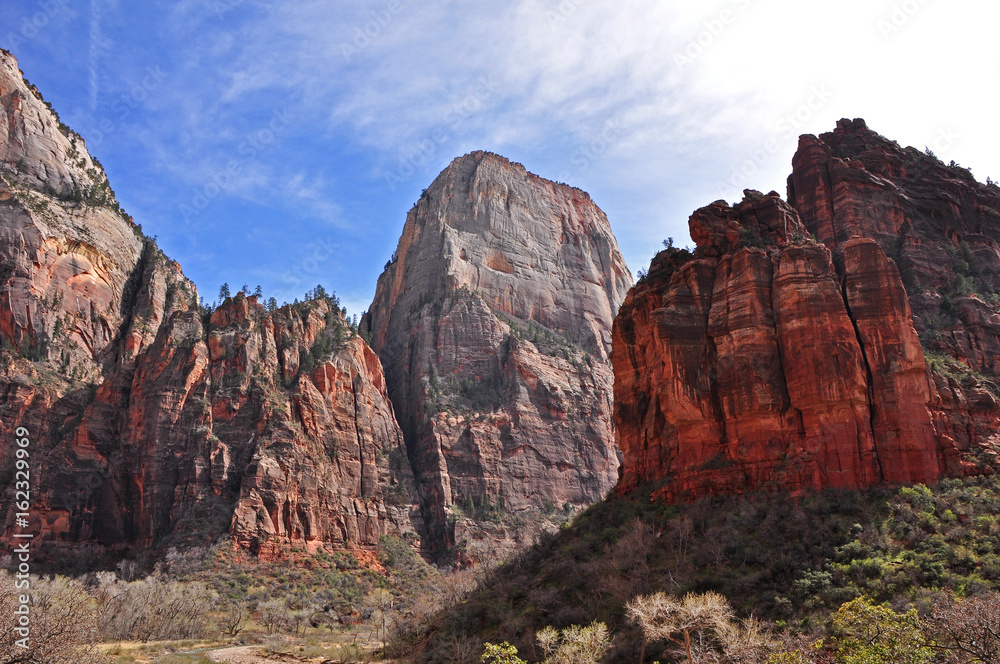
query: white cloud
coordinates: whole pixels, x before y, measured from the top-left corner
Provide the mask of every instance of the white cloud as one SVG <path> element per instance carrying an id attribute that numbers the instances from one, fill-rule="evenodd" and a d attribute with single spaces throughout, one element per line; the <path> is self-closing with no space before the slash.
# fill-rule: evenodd
<path id="1" fill-rule="evenodd" d="M 718 0 L 714 2 L 655 2 L 646 0 L 519 0 L 501 5 L 458 0 L 429 3 L 401 0 L 399 12 L 388 12 L 389 2 L 300 0 L 272 5 L 246 3 L 226 16 L 243 18 L 223 31 L 208 17 L 202 23 L 212 37 L 193 47 L 179 76 L 205 76 L 206 95 L 180 101 L 185 130 L 178 139 L 190 160 L 183 162 L 189 180 L 202 181 L 223 163 L 230 144 L 255 127 L 240 109 L 268 103 L 293 105 L 301 122 L 293 132 L 301 150 L 336 141 L 368 155 L 374 181 L 397 172 L 408 162 L 419 167 L 406 183 L 425 187 L 436 168 L 463 150 L 480 147 L 531 157 L 528 167 L 552 179 L 565 174 L 607 207 L 632 269 L 642 267 L 663 236 L 685 237 L 687 214 L 719 197 L 738 198 L 743 187 L 782 191 L 798 133 L 830 131 L 839 117 L 865 117 L 872 128 L 904 144 L 929 145 L 939 131 L 950 128 L 961 137 L 940 157 L 972 166 L 978 177 L 999 176 L 1000 132 L 992 131 L 995 114 L 991 75 L 998 63 L 991 46 L 1000 11 L 994 3 L 862 0 L 822 3 L 783 0 Z M 326 198 L 323 175 L 268 162 L 250 167 L 240 186 L 248 200 L 264 200 L 261 190 L 278 184 L 283 196 L 300 197 L 316 216 L 341 218 L 340 205 Z M 624 127 L 608 140 L 601 134 L 614 117 Z M 774 139 L 776 148 L 756 160 L 767 139 Z M 478 94 L 483 78 L 491 82 L 489 94 Z M 196 11 L 189 1 L 181 15 Z"/>

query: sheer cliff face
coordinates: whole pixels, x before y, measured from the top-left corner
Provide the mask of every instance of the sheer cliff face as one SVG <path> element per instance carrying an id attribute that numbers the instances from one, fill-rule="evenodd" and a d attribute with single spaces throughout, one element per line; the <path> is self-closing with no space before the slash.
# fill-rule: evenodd
<path id="1" fill-rule="evenodd" d="M 211 431 L 208 444 L 212 482 L 237 497 L 229 533 L 235 542 L 261 554 L 269 554 L 292 542 L 312 548 L 325 544 L 348 547 L 375 545 L 382 534 L 415 538 L 420 522 L 413 481 L 377 355 L 359 338 L 354 337 L 339 313 L 322 300 L 268 313 L 251 298 L 239 298 L 212 314 L 208 336 L 208 383 L 215 392 L 210 404 Z M 316 351 L 324 342 L 331 350 Z"/>
<path id="2" fill-rule="evenodd" d="M 389 390 L 405 435 L 435 545 L 443 547 L 454 543 L 455 505 L 501 504 L 505 510 L 522 511 L 547 505 L 584 504 L 599 498 L 614 484 L 618 463 L 611 419 L 611 372 L 608 362 L 611 322 L 632 280 L 605 217 L 585 192 L 539 178 L 495 154 L 476 152 L 454 161 L 428 188 L 407 218 L 397 250 L 378 282 L 375 299 L 362 325 L 386 368 Z"/>
<path id="3" fill-rule="evenodd" d="M 381 533 L 414 534 L 413 483 L 377 356 L 360 339 L 352 338 L 341 313 L 324 300 L 267 313 L 252 297 L 236 296 L 207 318 L 195 306 L 197 291 L 174 264 L 120 211 L 101 168 L 88 156 L 83 140 L 64 127 L 22 79 L 14 58 L 2 53 L 0 60 L 0 301 L 0 458 L 10 467 L 12 431 L 22 425 L 30 431 L 36 531 L 50 544 L 94 543 L 117 549 L 212 541 L 228 531 L 236 543 L 265 554 L 288 544 L 374 545 Z M 6 514 L 4 534 L 10 536 L 13 512 Z"/>
<path id="4" fill-rule="evenodd" d="M 117 205 L 102 169 L 88 155 L 82 139 L 62 126 L 37 93 L 24 82 L 14 58 L 0 53 L 0 199 L 0 284 L 0 333 L 17 350 L 61 364 L 68 374 L 96 381 L 102 363 L 112 358 L 116 335 L 128 322 L 123 300 L 137 298 L 135 287 L 143 276 L 144 241 L 134 225 L 115 210 Z M 158 286 L 180 279 L 179 271 L 167 266 L 157 272 Z M 148 313 L 159 317 L 163 308 L 163 292 Z M 100 204 L 86 205 L 85 200 Z"/>
<path id="5" fill-rule="evenodd" d="M 629 294 L 614 325 L 615 417 L 624 459 L 618 490 L 627 491 L 647 482 L 662 482 L 660 494 L 672 499 L 767 488 L 865 487 L 881 482 L 931 482 L 943 476 L 989 471 L 995 466 L 999 416 L 996 381 L 1000 318 L 994 287 L 1000 287 L 1000 190 L 976 183 L 966 171 L 945 166 L 911 148 L 903 150 L 857 121 L 842 121 L 832 134 L 802 137 L 789 182 L 789 203 L 751 191 L 735 208 L 719 202 L 695 212 L 689 223 L 697 251 L 668 250 L 655 257 L 647 276 Z"/>

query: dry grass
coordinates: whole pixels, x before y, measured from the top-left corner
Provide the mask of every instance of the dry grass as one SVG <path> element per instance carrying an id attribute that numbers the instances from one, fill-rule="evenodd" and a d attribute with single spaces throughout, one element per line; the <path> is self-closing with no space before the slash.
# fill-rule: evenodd
<path id="1" fill-rule="evenodd" d="M 339 664 L 365 664 L 379 662 L 386 664 L 394 664 L 395 660 L 381 659 L 380 644 L 372 640 L 371 630 L 367 628 L 356 628 L 331 632 L 326 629 L 310 630 L 305 634 L 297 636 L 288 635 L 267 637 L 261 633 L 254 634 L 246 641 L 261 645 L 262 662 L 271 654 L 275 660 L 300 662 L 314 664 L 332 662 Z M 209 651 L 233 647 L 232 643 L 219 640 L 188 640 L 184 641 L 136 642 L 123 641 L 103 643 L 100 647 L 103 652 L 110 656 L 114 664 L 216 664 L 208 656 Z"/>
<path id="2" fill-rule="evenodd" d="M 268 641 L 265 649 L 267 653 L 278 655 L 288 655 L 307 661 L 326 661 L 358 663 L 377 662 L 391 662 L 380 658 L 381 644 L 372 639 L 371 629 L 366 628 L 340 631 L 332 633 L 324 631 L 298 637 L 285 637 Z"/>
<path id="3" fill-rule="evenodd" d="M 209 640 L 185 640 L 183 641 L 169 641 L 147 642 L 119 641 L 102 643 L 99 647 L 102 652 L 111 657 L 114 664 L 207 664 L 212 661 L 199 651 L 206 651 L 210 649 L 224 646 L 225 642 Z"/>

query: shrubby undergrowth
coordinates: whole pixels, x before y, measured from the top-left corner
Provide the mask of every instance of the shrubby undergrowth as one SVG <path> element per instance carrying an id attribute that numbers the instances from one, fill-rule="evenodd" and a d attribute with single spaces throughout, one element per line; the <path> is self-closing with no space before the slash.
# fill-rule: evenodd
<path id="1" fill-rule="evenodd" d="M 821 650 L 802 650 L 812 658 L 837 653 L 835 613 L 859 598 L 903 616 L 912 608 L 923 622 L 949 604 L 949 598 L 986 597 L 1000 588 L 1000 524 L 1000 481 L 989 476 L 957 480 L 946 480 L 936 487 L 883 487 L 861 492 L 831 490 L 795 497 L 773 494 L 705 499 L 692 504 L 671 506 L 650 498 L 656 486 L 594 505 L 560 533 L 542 538 L 537 544 L 500 567 L 466 597 L 428 621 L 422 640 L 409 643 L 422 662 L 445 661 L 452 644 L 469 641 L 509 643 L 531 662 L 543 660 L 536 639 L 540 631 L 601 622 L 609 627 L 614 641 L 605 662 L 638 662 L 644 632 L 628 615 L 626 605 L 637 597 L 662 593 L 677 598 L 692 594 L 717 593 L 729 602 L 736 622 L 752 616 L 765 622 L 774 639 L 789 643 L 792 654 L 805 643 L 826 642 Z M 649 660 L 669 661 L 674 644 L 664 640 L 649 643 Z"/>
<path id="2" fill-rule="evenodd" d="M 1000 483 L 990 476 L 946 481 L 935 487 L 883 487 L 862 492 L 828 491 L 796 497 L 772 494 L 713 498 L 673 507 L 651 498 L 657 486 L 595 505 L 555 533 L 542 536 L 536 544 L 503 564 L 491 559 L 474 570 L 444 573 L 427 565 L 406 542 L 385 536 L 373 551 L 288 550 L 282 560 L 264 561 L 234 550 L 225 540 L 216 546 L 168 551 L 154 568 L 126 559 L 115 570 L 33 581 L 38 643 L 57 638 L 61 649 L 41 651 L 25 662 L 106 662 L 92 644 L 101 640 L 264 639 L 274 635 L 313 636 L 360 629 L 382 656 L 410 662 L 543 662 L 713 662 L 720 664 L 995 662 L 1000 654 Z M 17 600 L 11 576 L 0 573 L 0 612 L 11 615 Z M 14 646 L 9 639 L 0 644 L 7 656 Z"/>

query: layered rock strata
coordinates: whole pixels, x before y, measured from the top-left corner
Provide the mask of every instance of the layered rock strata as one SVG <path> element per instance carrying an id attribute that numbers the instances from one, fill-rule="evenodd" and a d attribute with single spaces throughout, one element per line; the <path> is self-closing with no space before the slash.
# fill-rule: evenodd
<path id="1" fill-rule="evenodd" d="M 24 426 L 31 434 L 34 530 L 47 545 L 93 544 L 116 550 L 211 542 L 228 532 L 235 543 L 266 555 L 288 545 L 373 546 L 383 533 L 415 538 L 420 525 L 411 475 L 377 355 L 351 331 L 335 302 L 326 298 L 272 311 L 240 293 L 209 315 L 200 308 L 195 287 L 120 208 L 99 164 L 88 155 L 83 139 L 61 124 L 35 90 L 24 81 L 12 56 L 0 54 L 0 328 L 0 458 L 11 468 L 13 431 Z M 14 514 L 7 512 L 4 533 L 12 534 Z M 15 487 L 10 475 L 3 482 L 8 493 Z"/>
<path id="2" fill-rule="evenodd" d="M 688 224 L 698 249 L 662 251 L 625 300 L 614 328 L 615 420 L 624 457 L 618 491 L 628 491 L 648 482 L 661 483 L 660 494 L 672 499 L 762 489 L 802 490 L 829 487 L 859 488 L 880 483 L 927 483 L 944 477 L 994 470 L 1000 420 L 995 349 L 1000 341 L 1000 268 L 1000 189 L 976 182 L 968 172 L 910 148 L 904 149 L 869 130 L 861 120 L 844 121 L 830 135 L 802 136 L 789 181 L 789 201 L 751 191 L 734 207 L 720 201 L 695 212 Z"/>
<path id="3" fill-rule="evenodd" d="M 419 486 L 432 541 L 443 550 L 461 541 L 470 514 L 487 508 L 513 514 L 587 504 L 602 497 L 614 484 L 619 463 L 611 417 L 611 371 L 608 361 L 611 322 L 632 280 L 604 215 L 585 192 L 531 175 L 521 166 L 489 153 L 477 152 L 455 160 L 424 193 L 408 215 L 397 250 L 378 281 L 375 299 L 361 326 L 387 370 L 388 389 L 400 421 Z"/>

